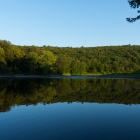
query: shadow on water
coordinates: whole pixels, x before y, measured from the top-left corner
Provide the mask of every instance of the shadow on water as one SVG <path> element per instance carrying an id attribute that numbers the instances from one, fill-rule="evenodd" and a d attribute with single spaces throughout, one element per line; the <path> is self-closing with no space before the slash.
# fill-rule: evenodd
<path id="1" fill-rule="evenodd" d="M 140 80 L 126 79 L 60 79 L 54 78 L 56 79 L 17 79 L 11 80 L 1 79 L 0 82 L 0 112 L 2 112 L 9 111 L 13 106 L 18 105 L 28 105 L 32 104 L 35 105 L 39 103 L 47 104 L 59 102 L 66 102 L 70 103 L 75 102 L 80 102 L 82 103 L 87 102 L 94 103 L 92 102 L 102 103 L 106 103 L 127 104 L 140 104 Z"/>

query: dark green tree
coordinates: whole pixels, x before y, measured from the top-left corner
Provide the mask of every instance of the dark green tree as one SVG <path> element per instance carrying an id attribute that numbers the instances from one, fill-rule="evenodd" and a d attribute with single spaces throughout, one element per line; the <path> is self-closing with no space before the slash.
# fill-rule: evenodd
<path id="1" fill-rule="evenodd" d="M 128 2 L 131 8 L 135 9 L 140 7 L 140 0 L 128 0 Z M 132 23 L 135 22 L 135 21 L 140 19 L 140 15 L 136 16 L 138 17 L 132 18 L 126 18 L 127 21 Z M 140 13 L 140 10 L 136 11 L 139 13 Z"/>

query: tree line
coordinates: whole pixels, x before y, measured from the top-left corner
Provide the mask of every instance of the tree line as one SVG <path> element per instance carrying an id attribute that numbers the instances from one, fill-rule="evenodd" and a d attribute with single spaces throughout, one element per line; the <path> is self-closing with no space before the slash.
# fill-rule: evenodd
<path id="1" fill-rule="evenodd" d="M 84 75 L 90 74 L 94 75 L 99 74 L 112 74 L 139 73 L 140 67 L 140 46 L 138 45 L 132 45 L 113 46 L 91 47 L 83 47 L 83 46 L 79 48 L 65 47 L 61 47 L 45 46 L 45 45 L 41 47 L 37 46 L 20 46 L 11 44 L 9 41 L 4 40 L 0 40 L 0 74 L 13 74 L 36 75 L 48 75 L 52 74 L 67 75 Z"/>

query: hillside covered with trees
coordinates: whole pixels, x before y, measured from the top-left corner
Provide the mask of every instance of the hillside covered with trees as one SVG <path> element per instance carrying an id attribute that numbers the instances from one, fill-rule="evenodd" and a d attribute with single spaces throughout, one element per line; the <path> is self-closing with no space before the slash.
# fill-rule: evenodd
<path id="1" fill-rule="evenodd" d="M 135 45 L 131 46 L 132 45 L 114 46 L 92 47 L 82 47 L 78 48 L 66 47 L 59 47 L 45 46 L 45 45 L 41 47 L 39 46 L 20 46 L 11 44 L 9 41 L 4 40 L 0 40 L 0 74 L 13 74 L 36 75 L 48 75 L 52 74 L 67 75 L 83 75 L 90 74 L 94 75 L 99 74 L 118 74 L 135 73 L 139 73 L 140 67 L 140 46 Z"/>

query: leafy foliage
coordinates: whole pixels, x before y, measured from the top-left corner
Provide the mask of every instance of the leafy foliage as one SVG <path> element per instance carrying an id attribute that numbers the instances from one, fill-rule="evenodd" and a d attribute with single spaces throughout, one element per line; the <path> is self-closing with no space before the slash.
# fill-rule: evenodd
<path id="1" fill-rule="evenodd" d="M 0 40 L 0 74 L 8 74 L 15 75 L 13 74 L 36 75 L 48 75 L 52 74 L 69 75 L 86 75 L 109 74 L 122 74 L 139 73 L 140 69 L 140 46 L 135 45 L 131 46 L 132 45 L 114 46 L 92 47 L 83 47 L 79 48 L 65 47 L 55 47 L 47 46 L 43 47 L 33 46 L 19 46 L 13 45 L 9 42 L 4 40 Z"/>
<path id="2" fill-rule="evenodd" d="M 128 0 L 128 2 L 131 8 L 135 9 L 140 7 L 140 0 Z M 132 18 L 126 18 L 127 21 L 132 23 L 135 22 L 135 21 L 140 19 L 140 15 L 136 16 L 138 17 Z M 136 11 L 139 13 L 140 13 L 140 10 Z"/>

